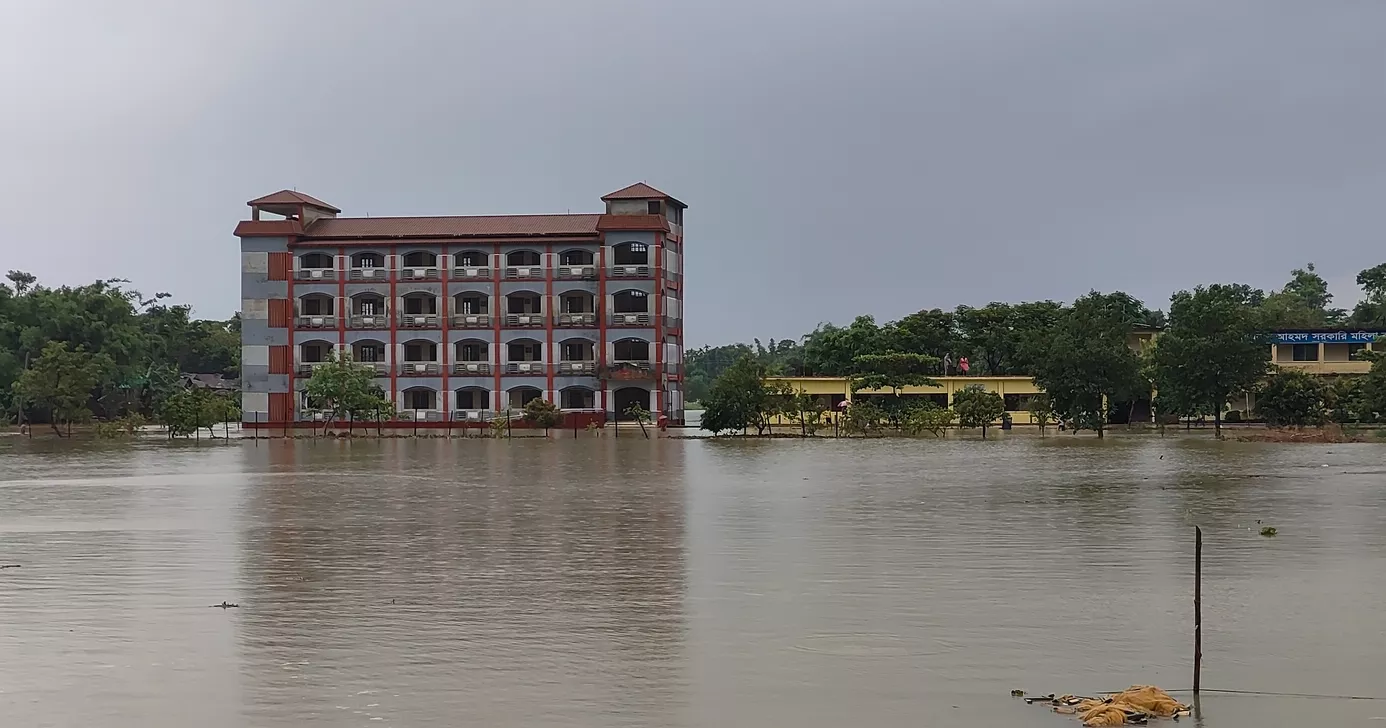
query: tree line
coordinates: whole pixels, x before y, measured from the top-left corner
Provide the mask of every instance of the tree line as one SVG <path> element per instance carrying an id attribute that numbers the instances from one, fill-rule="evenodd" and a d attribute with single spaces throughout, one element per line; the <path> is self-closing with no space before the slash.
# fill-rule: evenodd
<path id="1" fill-rule="evenodd" d="M 45 287 L 32 274 L 11 270 L 0 285 L 0 419 L 51 424 L 55 428 L 96 418 L 104 421 L 157 419 L 168 424 L 172 434 L 188 434 L 208 423 L 240 418 L 233 401 L 223 401 L 206 392 L 186 393 L 181 373 L 221 374 L 233 378 L 239 376 L 240 352 L 239 316 L 227 321 L 193 319 L 190 306 L 167 303 L 167 292 L 146 297 L 122 279 L 100 280 L 84 286 Z"/>
<path id="2" fill-rule="evenodd" d="M 898 396 L 870 403 L 879 413 L 866 412 L 874 420 L 904 429 L 910 422 L 934 421 L 940 416 L 905 410 L 906 401 L 898 397 L 900 386 L 931 385 L 945 358 L 970 357 L 976 373 L 1032 376 L 1046 395 L 1031 402 L 1031 411 L 1042 422 L 1051 418 L 1101 435 L 1113 406 L 1158 394 L 1150 404 L 1158 417 L 1211 417 L 1220 434 L 1222 415 L 1234 394 L 1257 392 L 1261 410 L 1273 424 L 1302 424 L 1334 418 L 1339 421 L 1374 422 L 1386 413 L 1386 366 L 1378 362 L 1369 376 L 1320 381 L 1306 375 L 1277 374 L 1271 362 L 1272 332 L 1278 329 L 1352 328 L 1386 330 L 1386 263 L 1360 272 L 1361 300 L 1351 312 L 1333 307 L 1327 283 L 1311 264 L 1291 272 L 1291 278 L 1280 290 L 1269 293 L 1241 284 L 1212 284 L 1172 295 L 1168 311 L 1151 309 L 1127 293 L 1089 293 L 1066 306 L 1052 301 L 926 310 L 880 325 L 870 316 L 861 316 L 846 326 L 822 324 L 801 340 L 708 347 L 688 352 L 688 396 L 707 406 L 703 420 L 715 431 L 744 430 L 765 418 L 747 414 L 761 406 L 779 416 L 794 411 L 792 393 L 749 387 L 753 374 L 848 377 L 854 389 L 893 390 Z M 1132 335 L 1141 330 L 1160 330 L 1158 341 L 1144 351 L 1131 347 Z M 928 403 L 909 403 L 910 410 L 929 410 Z M 1291 393 L 1300 403 L 1286 409 Z"/>

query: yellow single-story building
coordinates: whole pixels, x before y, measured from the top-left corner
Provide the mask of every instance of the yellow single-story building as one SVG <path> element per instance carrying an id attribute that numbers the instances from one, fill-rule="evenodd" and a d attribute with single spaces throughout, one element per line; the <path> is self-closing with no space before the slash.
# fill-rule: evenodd
<path id="1" fill-rule="evenodd" d="M 939 376 L 933 378 L 938 384 L 932 387 L 916 386 L 901 387 L 899 394 L 901 398 L 912 401 L 927 400 L 942 408 L 949 407 L 956 392 L 970 386 L 979 386 L 1000 395 L 1015 424 L 1029 424 L 1031 420 L 1028 409 L 1031 397 L 1041 392 L 1030 376 Z M 770 378 L 771 381 L 788 383 L 796 392 L 813 396 L 819 400 L 830 413 L 841 409 L 842 403 L 873 398 L 895 397 L 896 393 L 889 389 L 863 389 L 853 393 L 850 378 L 842 377 L 783 376 Z M 776 424 L 791 424 L 787 420 Z"/>

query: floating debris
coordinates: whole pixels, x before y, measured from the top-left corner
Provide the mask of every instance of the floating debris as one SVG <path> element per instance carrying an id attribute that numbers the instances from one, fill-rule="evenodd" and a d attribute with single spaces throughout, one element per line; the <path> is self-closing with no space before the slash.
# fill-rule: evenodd
<path id="1" fill-rule="evenodd" d="M 6 569 L 21 568 L 21 564 L 6 564 L 4 565 L 0 565 L 0 569 Z"/>
<path id="2" fill-rule="evenodd" d="M 240 604 L 229 603 L 224 601 L 220 604 L 210 605 L 210 608 L 220 608 L 224 609 L 235 608 L 239 608 Z"/>
<path id="3" fill-rule="evenodd" d="M 1056 713 L 1077 715 L 1083 726 L 1090 728 L 1126 725 L 1146 725 L 1151 718 L 1177 718 L 1190 715 L 1190 708 L 1172 698 L 1167 692 L 1152 686 L 1133 686 L 1123 692 L 1099 698 L 1091 698 L 1073 695 L 1034 697 L 1025 697 L 1026 704 L 1044 703 L 1050 705 Z"/>
<path id="4" fill-rule="evenodd" d="M 1260 535 L 1264 537 L 1273 537 L 1277 535 L 1277 529 L 1272 526 L 1264 526 L 1259 531 Z"/>

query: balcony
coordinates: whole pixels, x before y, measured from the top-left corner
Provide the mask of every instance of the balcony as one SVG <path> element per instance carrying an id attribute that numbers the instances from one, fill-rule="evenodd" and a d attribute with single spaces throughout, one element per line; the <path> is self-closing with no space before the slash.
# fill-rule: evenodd
<path id="1" fill-rule="evenodd" d="M 600 375 L 603 379 L 621 381 L 631 381 L 650 380 L 655 378 L 655 372 L 651 362 L 647 360 L 616 360 L 601 370 Z"/>
<path id="2" fill-rule="evenodd" d="M 523 362 L 509 362 L 504 365 L 504 373 L 508 375 L 517 375 L 540 376 L 546 374 L 546 367 L 543 362 L 531 361 L 525 361 Z"/>
<path id="3" fill-rule="evenodd" d="M 465 376 L 489 376 L 492 372 L 492 365 L 488 362 L 480 362 L 460 361 L 454 363 L 452 371 L 454 375 Z"/>
<path id="4" fill-rule="evenodd" d="M 1276 366 L 1288 371 L 1299 371 L 1316 375 L 1344 375 L 1367 374 L 1371 369 L 1372 363 L 1368 361 L 1276 361 Z"/>
<path id="5" fill-rule="evenodd" d="M 638 264 L 634 265 L 613 265 L 609 271 L 609 276 L 613 278 L 647 278 L 651 276 L 651 269 L 649 265 L 645 264 Z"/>
<path id="6" fill-rule="evenodd" d="M 507 314 L 505 320 L 506 327 L 542 327 L 544 324 L 544 315 L 536 313 L 528 314 Z"/>
<path id="7" fill-rule="evenodd" d="M 460 266 L 452 268 L 451 279 L 455 281 L 489 281 L 492 277 L 492 270 L 488 267 L 481 267 Z"/>
<path id="8" fill-rule="evenodd" d="M 296 364 L 295 369 L 297 375 L 302 376 L 310 376 L 315 368 L 328 363 L 327 361 L 301 361 Z"/>
<path id="9" fill-rule="evenodd" d="M 558 373 L 563 375 L 594 376 L 597 371 L 597 361 L 563 361 L 558 364 Z"/>
<path id="10" fill-rule="evenodd" d="M 456 328 L 490 328 L 492 324 L 491 316 L 488 314 L 467 314 L 454 314 L 452 318 L 452 326 Z"/>
<path id="11" fill-rule="evenodd" d="M 505 269 L 505 278 L 509 280 L 541 280 L 545 278 L 546 270 L 541 266 L 535 265 L 533 266 L 507 266 Z"/>
<path id="12" fill-rule="evenodd" d="M 440 269 L 436 267 L 405 267 L 400 270 L 399 276 L 401 280 L 410 281 L 437 281 L 441 280 L 441 276 Z"/>
<path id="13" fill-rule="evenodd" d="M 557 278 L 565 280 L 593 280 L 597 278 L 597 269 L 595 265 L 588 264 L 586 265 L 560 265 L 557 270 Z"/>
<path id="14" fill-rule="evenodd" d="M 435 361 L 407 361 L 399 364 L 398 373 L 401 376 L 439 376 L 441 373 L 441 365 Z"/>
<path id="15" fill-rule="evenodd" d="M 652 315 L 648 313 L 613 313 L 610 319 L 609 325 L 616 327 L 649 327 L 653 319 Z"/>
<path id="16" fill-rule="evenodd" d="M 400 317 L 399 324 L 401 328 L 408 329 L 435 329 L 440 327 L 440 317 L 436 314 L 405 314 Z"/>
<path id="17" fill-rule="evenodd" d="M 555 325 L 562 327 L 591 327 L 596 325 L 597 321 L 597 314 L 594 312 L 570 312 L 570 313 L 558 313 L 555 318 Z"/>
<path id="18" fill-rule="evenodd" d="M 311 330 L 314 329 L 337 329 L 337 320 L 335 316 L 331 315 L 300 315 L 295 318 L 295 328 Z"/>
<path id="19" fill-rule="evenodd" d="M 338 277 L 337 271 L 333 268 L 302 268 L 294 271 L 294 279 L 297 281 L 306 281 L 310 282 L 319 281 L 336 281 Z"/>
<path id="20" fill-rule="evenodd" d="M 389 325 L 389 321 L 388 316 L 379 314 L 353 314 L 348 321 L 348 328 L 358 330 L 381 330 L 388 329 Z"/>
<path id="21" fill-rule="evenodd" d="M 388 277 L 388 272 L 385 268 L 379 267 L 353 267 L 348 272 L 348 281 L 385 281 Z"/>
<path id="22" fill-rule="evenodd" d="M 374 362 L 358 361 L 354 365 L 362 368 L 371 370 L 376 377 L 388 376 L 390 371 L 390 367 L 388 363 L 384 362 Z"/>
<path id="23" fill-rule="evenodd" d="M 494 416 L 494 411 L 487 409 L 456 409 L 451 412 L 451 419 L 456 422 L 489 422 Z"/>

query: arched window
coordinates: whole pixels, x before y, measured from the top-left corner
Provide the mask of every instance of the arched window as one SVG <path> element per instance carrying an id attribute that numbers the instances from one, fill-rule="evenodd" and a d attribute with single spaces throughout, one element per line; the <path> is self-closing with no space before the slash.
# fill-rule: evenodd
<path id="1" fill-rule="evenodd" d="M 334 260 L 332 256 L 321 252 L 313 252 L 300 255 L 300 269 L 330 269 L 334 268 Z"/>
<path id="2" fill-rule="evenodd" d="M 460 268 L 484 268 L 489 266 L 489 255 L 481 251 L 462 251 L 454 254 L 454 266 Z"/>
<path id="3" fill-rule="evenodd" d="M 507 253 L 506 258 L 506 265 L 512 267 L 535 267 L 541 265 L 541 257 L 538 252 L 530 250 L 518 250 Z"/>
<path id="4" fill-rule="evenodd" d="M 586 387 L 569 387 L 560 391 L 560 405 L 561 409 L 580 410 L 586 410 L 595 409 L 595 402 L 596 398 L 595 391 Z"/>
<path id="5" fill-rule="evenodd" d="M 562 313 L 595 313 L 595 298 L 591 293 L 583 291 L 571 291 L 560 294 L 560 305 Z"/>
<path id="6" fill-rule="evenodd" d="M 646 292 L 637 290 L 623 290 L 614 294 L 612 299 L 613 311 L 618 314 L 627 313 L 649 313 L 649 296 Z"/>
<path id="7" fill-rule="evenodd" d="M 566 250 L 560 254 L 560 265 L 569 266 L 589 266 L 595 264 L 595 259 L 593 254 L 590 250 L 578 249 Z"/>
<path id="8" fill-rule="evenodd" d="M 640 339 L 631 338 L 616 341 L 613 345 L 614 352 L 614 359 L 619 362 L 625 361 L 632 362 L 647 362 L 651 360 L 650 353 L 650 342 Z"/>
<path id="9" fill-rule="evenodd" d="M 490 408 L 491 392 L 485 389 L 476 387 L 466 387 L 455 390 L 455 402 L 457 410 L 485 410 Z"/>
<path id="10" fill-rule="evenodd" d="M 538 389 L 533 387 L 523 386 L 510 389 L 508 393 L 508 398 L 509 406 L 513 409 L 522 409 L 532 400 L 542 398 L 542 392 Z"/>
<path id="11" fill-rule="evenodd" d="M 649 265 L 649 246 L 639 242 L 624 242 L 613 247 L 613 264 L 618 265 Z"/>
<path id="12" fill-rule="evenodd" d="M 306 317 L 334 316 L 335 299 L 327 294 L 307 294 L 299 298 L 299 315 Z"/>
<path id="13" fill-rule="evenodd" d="M 538 341 L 531 339 L 517 339 L 507 344 L 507 362 L 543 362 L 543 345 Z"/>
<path id="14" fill-rule="evenodd" d="M 466 339 L 455 343 L 455 362 L 471 362 L 476 363 L 489 362 L 489 346 L 487 342 L 475 339 Z"/>
<path id="15" fill-rule="evenodd" d="M 412 387 L 403 391 L 403 410 L 437 410 L 437 392 L 431 388 L 423 387 Z"/>
<path id="16" fill-rule="evenodd" d="M 636 387 L 625 387 L 617 389 L 612 392 L 612 405 L 617 418 L 621 420 L 630 420 L 628 413 L 633 405 L 638 405 L 647 412 L 651 411 L 651 398 L 649 390 Z"/>
<path id="17" fill-rule="evenodd" d="M 542 297 L 537 293 L 524 291 L 512 293 L 506 296 L 506 314 L 542 314 Z"/>
<path id="18" fill-rule="evenodd" d="M 384 343 L 376 340 L 359 340 L 352 345 L 352 356 L 354 361 L 362 363 L 376 364 L 386 362 L 386 347 Z"/>
<path id="19" fill-rule="evenodd" d="M 436 267 L 437 259 L 437 254 L 427 251 L 413 251 L 404 255 L 402 259 L 402 267 L 407 268 L 427 268 Z"/>

